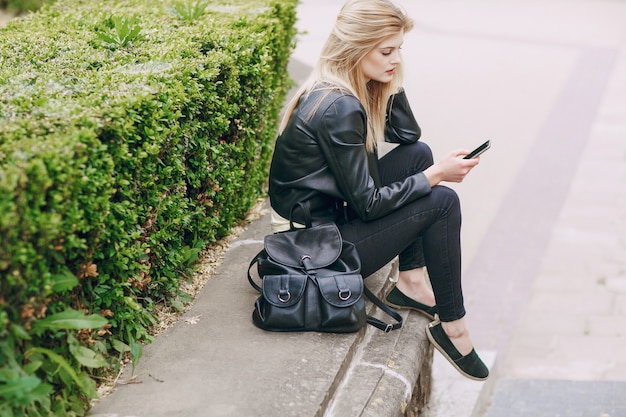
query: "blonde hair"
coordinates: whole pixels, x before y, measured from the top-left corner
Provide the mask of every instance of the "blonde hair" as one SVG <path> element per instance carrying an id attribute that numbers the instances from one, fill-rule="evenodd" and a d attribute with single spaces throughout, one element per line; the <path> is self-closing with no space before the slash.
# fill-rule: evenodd
<path id="1" fill-rule="evenodd" d="M 391 36 L 410 31 L 413 27 L 413 22 L 402 8 L 390 0 L 349 0 L 342 8 L 338 16 L 334 27 L 322 50 L 320 57 L 312 73 L 287 105 L 279 130 L 283 132 L 297 105 L 300 98 L 316 88 L 326 88 L 330 91 L 338 89 L 346 91 L 357 97 L 365 109 L 369 124 L 367 131 L 366 148 L 370 153 L 376 149 L 376 141 L 384 138 L 385 119 L 387 103 L 391 95 L 399 91 L 402 85 L 402 66 L 398 65 L 393 81 L 385 84 L 374 80 L 367 82 L 360 65 L 363 58 L 385 39 Z"/>

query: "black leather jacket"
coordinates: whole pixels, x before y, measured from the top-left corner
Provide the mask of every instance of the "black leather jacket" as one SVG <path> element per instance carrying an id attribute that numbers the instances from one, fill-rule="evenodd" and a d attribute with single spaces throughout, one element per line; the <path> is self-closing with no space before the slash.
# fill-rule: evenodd
<path id="1" fill-rule="evenodd" d="M 313 91 L 301 100 L 284 131 L 277 139 L 270 170 L 269 195 L 272 208 L 284 218 L 289 219 L 290 210 L 298 202 L 307 203 L 314 224 L 341 220 L 345 214 L 344 206 L 349 207 L 350 215 L 366 221 L 382 217 L 410 202 L 430 193 L 431 189 L 423 172 L 410 176 L 404 181 L 382 186 L 378 177 L 377 155 L 367 153 L 365 146 L 367 123 L 365 110 L 356 97 L 343 91 L 326 89 Z M 388 106 L 385 141 L 403 144 L 416 142 L 421 135 L 421 131 L 413 115 L 404 91 L 392 96 Z M 292 221 L 304 223 L 302 212 L 295 210 Z"/>

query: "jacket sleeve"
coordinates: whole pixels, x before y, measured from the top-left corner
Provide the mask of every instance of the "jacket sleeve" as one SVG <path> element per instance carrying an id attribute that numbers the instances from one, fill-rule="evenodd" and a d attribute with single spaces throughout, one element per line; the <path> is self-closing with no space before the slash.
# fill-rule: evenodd
<path id="1" fill-rule="evenodd" d="M 347 95 L 337 99 L 326 110 L 322 118 L 318 133 L 319 143 L 328 165 L 345 200 L 356 214 L 363 220 L 368 221 L 384 216 L 406 204 L 430 193 L 431 189 L 426 177 L 422 172 L 408 177 L 404 180 L 380 187 L 376 187 L 369 170 L 365 145 L 366 131 L 366 120 L 365 111 L 355 97 Z"/>
<path id="2" fill-rule="evenodd" d="M 385 141 L 393 143 L 414 143 L 419 140 L 421 134 L 421 130 L 414 116 L 404 90 L 390 97 L 387 107 L 386 123 L 385 130 Z"/>

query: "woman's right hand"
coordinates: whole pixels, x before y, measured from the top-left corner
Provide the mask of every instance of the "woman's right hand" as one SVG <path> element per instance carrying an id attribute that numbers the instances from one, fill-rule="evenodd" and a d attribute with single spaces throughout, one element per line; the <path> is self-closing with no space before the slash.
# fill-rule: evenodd
<path id="1" fill-rule="evenodd" d="M 438 161 L 433 165 L 425 170 L 424 173 L 429 181 L 431 188 L 441 182 L 454 182 L 458 183 L 462 182 L 465 177 L 479 162 L 480 158 L 466 159 L 462 158 L 470 152 L 466 150 L 456 150 L 451 152 Z"/>

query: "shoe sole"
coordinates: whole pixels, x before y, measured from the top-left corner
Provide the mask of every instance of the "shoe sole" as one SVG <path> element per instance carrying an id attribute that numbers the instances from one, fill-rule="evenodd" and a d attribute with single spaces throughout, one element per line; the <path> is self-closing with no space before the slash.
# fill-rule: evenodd
<path id="1" fill-rule="evenodd" d="M 393 308 L 404 310 L 403 309 L 414 311 L 418 313 L 431 320 L 435 320 L 434 316 L 429 314 L 423 310 L 414 308 L 409 306 L 403 306 L 397 305 L 388 301 L 385 301 L 387 305 Z"/>
<path id="2" fill-rule="evenodd" d="M 484 381 L 488 379 L 488 376 L 484 378 L 479 378 L 468 374 L 459 367 L 454 360 L 450 358 L 450 357 L 445 351 L 437 342 L 434 338 L 429 330 L 430 324 L 426 329 L 427 336 L 430 341 L 433 345 L 442 355 L 459 373 L 468 378 L 472 380 L 479 381 Z"/>

